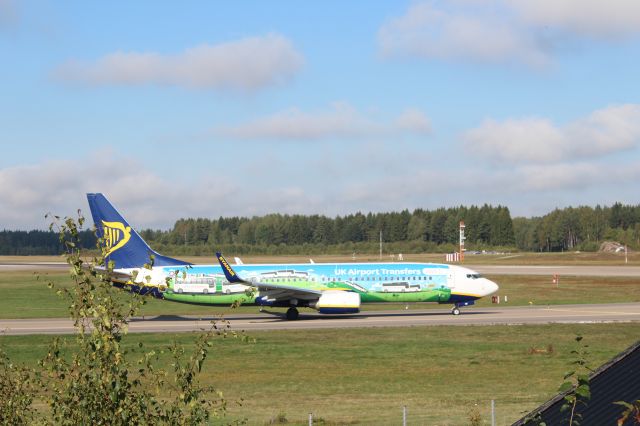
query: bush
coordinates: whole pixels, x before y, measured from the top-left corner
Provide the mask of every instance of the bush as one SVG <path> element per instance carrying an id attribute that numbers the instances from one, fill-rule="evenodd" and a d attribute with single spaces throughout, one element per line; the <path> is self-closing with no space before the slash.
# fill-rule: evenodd
<path id="1" fill-rule="evenodd" d="M 197 336 L 194 353 L 188 354 L 175 342 L 165 350 L 171 355 L 170 372 L 158 364 L 158 353 L 152 350 L 148 351 L 140 343 L 136 362 L 130 362 L 132 354 L 123 349 L 122 342 L 126 337 L 128 323 L 145 301 L 141 296 L 131 293 L 129 298 L 116 297 L 116 290 L 111 283 L 113 265 L 104 264 L 104 250 L 89 263 L 84 262 L 78 236 L 84 220 L 81 216 L 77 222 L 69 218 L 53 224 L 66 251 L 65 256 L 74 285 L 70 288 L 56 288 L 52 281 L 47 284 L 68 300 L 70 316 L 76 328 L 74 347 L 64 347 L 58 338 L 54 338 L 44 358 L 35 369 L 17 368 L 0 352 L 0 424 L 14 424 L 51 423 L 65 425 L 87 424 L 106 425 L 166 424 L 187 425 L 205 424 L 225 414 L 226 402 L 214 387 L 200 385 L 197 378 L 207 358 L 214 335 L 227 334 L 229 323 L 215 324 Z M 50 409 L 45 413 L 38 413 L 31 404 L 37 400 L 44 401 Z"/>

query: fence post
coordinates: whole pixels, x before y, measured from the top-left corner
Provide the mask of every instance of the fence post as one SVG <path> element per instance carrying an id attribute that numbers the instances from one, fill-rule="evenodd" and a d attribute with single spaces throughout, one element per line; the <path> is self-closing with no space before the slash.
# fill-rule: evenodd
<path id="1" fill-rule="evenodd" d="M 308 425 L 311 426 L 313 425 L 313 415 L 310 411 L 308 421 Z"/>
<path id="2" fill-rule="evenodd" d="M 494 426 L 496 425 L 495 420 L 495 401 L 493 398 L 491 401 L 491 425 Z"/>
<path id="3" fill-rule="evenodd" d="M 406 406 L 403 406 L 403 426 L 406 426 L 407 422 L 407 411 Z"/>

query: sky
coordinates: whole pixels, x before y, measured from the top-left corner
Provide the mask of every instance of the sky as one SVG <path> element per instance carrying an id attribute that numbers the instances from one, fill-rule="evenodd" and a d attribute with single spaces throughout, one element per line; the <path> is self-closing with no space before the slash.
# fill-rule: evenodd
<path id="1" fill-rule="evenodd" d="M 45 229 L 49 223 L 44 214 L 75 215 L 78 209 L 88 216 L 86 192 L 103 192 L 136 228 L 169 229 L 178 218 L 263 215 L 270 213 L 342 215 L 358 212 L 381 212 L 485 204 L 506 205 L 514 216 L 534 216 L 567 206 L 640 202 L 640 3 L 636 0 L 509 0 L 379 1 L 108 2 L 0 0 L 0 229 Z"/>

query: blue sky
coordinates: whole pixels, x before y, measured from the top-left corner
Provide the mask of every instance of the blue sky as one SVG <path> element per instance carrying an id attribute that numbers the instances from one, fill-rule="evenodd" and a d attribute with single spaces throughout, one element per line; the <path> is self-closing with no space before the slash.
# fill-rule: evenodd
<path id="1" fill-rule="evenodd" d="M 474 0 L 387 2 L 190 2 L 186 4 L 154 2 L 101 3 L 0 0 L 0 142 L 0 229 L 46 228 L 45 213 L 72 214 L 79 208 L 86 210 L 85 192 L 104 192 L 136 227 L 168 228 L 180 217 L 250 216 L 274 212 L 328 215 L 489 203 L 507 205 L 514 215 L 538 215 L 563 206 L 640 202 L 640 4 L 635 0 L 517 0 Z"/>

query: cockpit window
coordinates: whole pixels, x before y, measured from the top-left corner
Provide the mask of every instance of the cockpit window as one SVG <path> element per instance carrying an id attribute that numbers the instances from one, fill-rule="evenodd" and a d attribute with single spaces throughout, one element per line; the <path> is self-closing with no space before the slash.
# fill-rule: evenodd
<path id="1" fill-rule="evenodd" d="M 481 274 L 476 273 L 474 274 L 467 274 L 466 277 L 472 279 L 477 279 L 482 278 Z"/>

